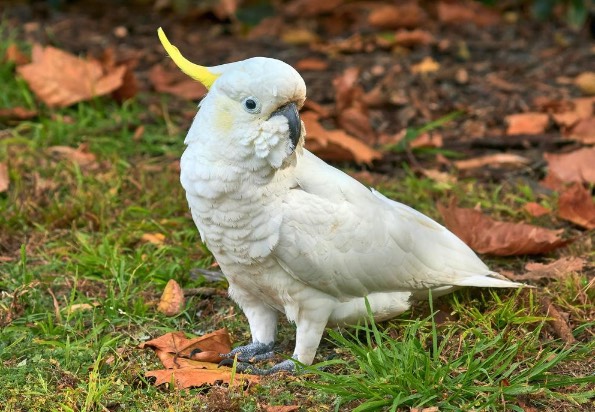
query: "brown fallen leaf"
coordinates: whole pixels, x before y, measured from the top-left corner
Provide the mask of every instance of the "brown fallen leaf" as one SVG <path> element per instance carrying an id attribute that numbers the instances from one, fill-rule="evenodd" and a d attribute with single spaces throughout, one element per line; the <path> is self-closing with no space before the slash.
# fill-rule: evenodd
<path id="1" fill-rule="evenodd" d="M 14 63 L 15 65 L 20 66 L 26 64 L 30 62 L 30 58 L 22 52 L 19 48 L 15 43 L 11 43 L 7 48 L 5 52 L 4 61 Z"/>
<path id="2" fill-rule="evenodd" d="M 143 349 L 148 347 L 154 349 L 158 354 L 159 352 L 170 353 L 182 357 L 189 358 L 192 353 L 191 359 L 206 362 L 218 363 L 223 359 L 219 354 L 231 352 L 231 342 L 230 337 L 226 329 L 220 329 L 208 334 L 191 339 L 186 338 L 184 332 L 176 332 L 168 333 L 152 340 L 140 344 L 139 348 Z"/>
<path id="3" fill-rule="evenodd" d="M 142 241 L 156 245 L 163 245 L 165 241 L 166 237 L 164 234 L 160 233 L 144 233 L 141 237 L 141 241 Z"/>
<path id="4" fill-rule="evenodd" d="M 370 163 L 374 160 L 382 157 L 382 154 L 340 129 L 330 130 L 325 129 L 318 121 L 319 115 L 313 112 L 304 112 L 301 117 L 307 131 L 306 148 L 317 154 L 324 159 L 334 161 L 354 161 L 358 163 Z"/>
<path id="5" fill-rule="evenodd" d="M 411 72 L 418 74 L 424 74 L 438 71 L 440 68 L 440 64 L 434 60 L 431 56 L 426 56 L 422 61 L 418 63 L 411 66 Z"/>
<path id="6" fill-rule="evenodd" d="M 436 169 L 422 169 L 421 172 L 424 176 L 437 182 L 442 183 L 449 184 L 453 184 L 457 182 L 456 177 L 445 172 L 440 171 Z"/>
<path id="7" fill-rule="evenodd" d="M 295 66 L 296 70 L 301 71 L 324 71 L 328 69 L 329 65 L 328 61 L 322 59 L 316 58 L 305 58 L 298 61 Z"/>
<path id="8" fill-rule="evenodd" d="M 189 78 L 179 70 L 166 70 L 162 65 L 158 64 L 149 69 L 149 80 L 156 91 L 170 94 L 189 100 L 196 100 L 201 98 L 206 94 L 207 90 L 202 84 Z"/>
<path id="9" fill-rule="evenodd" d="M 30 110 L 23 107 L 17 106 L 18 107 L 6 108 L 0 108 L 0 118 L 12 119 L 21 120 L 25 120 L 33 118 L 37 116 L 38 112 L 35 110 Z"/>
<path id="10" fill-rule="evenodd" d="M 299 410 L 299 406 L 297 405 L 265 405 L 264 407 L 264 411 L 267 412 L 291 412 Z"/>
<path id="11" fill-rule="evenodd" d="M 495 167 L 504 165 L 521 166 L 526 165 L 530 163 L 530 160 L 522 156 L 509 153 L 499 153 L 491 155 L 487 155 L 469 159 L 454 161 L 453 163 L 458 170 L 466 170 L 479 168 L 488 166 Z"/>
<path id="12" fill-rule="evenodd" d="M 0 162 L 0 193 L 2 193 L 8 190 L 10 183 L 7 164 L 2 162 Z"/>
<path id="13" fill-rule="evenodd" d="M 548 322 L 552 327 L 554 333 L 568 344 L 576 342 L 571 329 L 566 318 L 562 314 L 555 306 L 552 302 L 550 298 L 546 296 L 542 296 L 539 301 L 541 309 L 550 319 Z"/>
<path id="14" fill-rule="evenodd" d="M 500 15 L 495 11 L 473 1 L 458 1 L 454 2 L 444 1 L 440 1 L 437 6 L 438 19 L 443 23 L 455 25 L 468 22 L 473 23 L 480 27 L 492 26 L 500 23 L 501 19 Z"/>
<path id="15" fill-rule="evenodd" d="M 50 146 L 47 150 L 50 154 L 61 159 L 66 159 L 76 163 L 83 169 L 90 170 L 96 169 L 98 165 L 95 154 L 90 152 L 87 144 L 83 142 L 78 148 L 74 148 L 67 146 Z"/>
<path id="16" fill-rule="evenodd" d="M 99 302 L 93 302 L 92 304 L 86 303 L 74 304 L 69 306 L 65 308 L 67 314 L 70 314 L 81 311 L 85 311 L 90 310 L 101 305 L 100 304 Z"/>
<path id="17" fill-rule="evenodd" d="M 21 75 L 38 98 L 51 107 L 66 107 L 78 102 L 89 100 L 95 97 L 106 95 L 121 87 L 126 70 L 125 66 L 118 66 L 107 72 L 97 60 L 84 60 L 61 50 L 51 47 L 43 48 L 37 44 L 33 49 L 32 56 L 32 63 L 17 67 L 17 72 Z"/>
<path id="18" fill-rule="evenodd" d="M 507 135 L 530 134 L 528 135 L 540 134 L 544 133 L 549 123 L 549 119 L 548 114 L 532 112 L 526 112 L 528 113 L 523 113 L 506 116 L 505 120 L 507 121 L 508 125 L 506 133 Z"/>
<path id="19" fill-rule="evenodd" d="M 524 280 L 526 279 L 533 280 L 544 278 L 561 278 L 572 272 L 578 272 L 582 270 L 585 264 L 585 260 L 579 257 L 563 257 L 553 262 L 546 264 L 534 262 L 530 262 L 525 265 L 525 269 L 529 272 L 516 278 Z"/>
<path id="20" fill-rule="evenodd" d="M 376 143 L 376 135 L 371 125 L 368 111 L 363 99 L 365 94 L 363 88 L 358 81 L 360 72 L 359 68 L 351 67 L 332 80 L 336 95 L 336 109 L 338 126 L 343 129 L 349 134 L 353 135 L 368 145 Z"/>
<path id="21" fill-rule="evenodd" d="M 429 407 L 425 408 L 411 408 L 409 412 L 439 412 L 439 408 L 437 407 Z"/>
<path id="22" fill-rule="evenodd" d="M 188 340 L 183 332 L 168 333 L 162 336 L 139 345 L 141 349 L 152 348 L 166 369 L 145 372 L 145 376 L 156 378 L 155 386 L 173 382 L 176 388 L 180 389 L 205 385 L 212 385 L 224 383 L 242 386 L 246 383 L 256 383 L 260 380 L 258 376 L 239 374 L 232 375 L 232 371 L 225 367 L 218 367 L 218 363 L 223 359 L 220 354 L 230 352 L 231 348 L 230 338 L 226 329 L 221 329 L 206 335 Z"/>
<path id="23" fill-rule="evenodd" d="M 528 224 L 497 221 L 476 210 L 467 208 L 457 208 L 453 200 L 449 206 L 438 204 L 438 209 L 442 216 L 446 226 L 474 250 L 479 253 L 501 256 L 508 256 L 546 253 L 568 244 L 569 240 L 560 239 L 561 230 L 554 231 Z"/>
<path id="24" fill-rule="evenodd" d="M 242 387 L 247 383 L 257 383 L 261 380 L 259 376 L 236 373 L 234 377 L 229 368 L 220 368 L 215 370 L 190 368 L 175 369 L 155 370 L 146 372 L 144 376 L 157 378 L 154 384 L 156 387 L 165 384 L 174 383 L 176 389 L 183 389 L 193 387 L 199 387 L 205 385 L 212 385 L 225 384 Z"/>
<path id="25" fill-rule="evenodd" d="M 435 39 L 433 35 L 429 32 L 425 30 L 418 29 L 412 30 L 405 30 L 403 29 L 396 32 L 394 40 L 395 44 L 405 47 L 411 47 L 419 45 L 429 45 L 435 43 Z"/>
<path id="26" fill-rule="evenodd" d="M 535 202 L 527 202 L 523 207 L 524 210 L 532 216 L 535 217 L 540 217 L 548 214 L 551 213 L 551 210 Z"/>
<path id="27" fill-rule="evenodd" d="M 591 195 L 590 191 L 585 188 L 581 183 L 575 183 L 564 190 L 560 195 L 558 202 L 558 216 L 575 224 L 588 229 L 595 229 L 595 203 Z"/>
<path id="28" fill-rule="evenodd" d="M 427 14 L 415 1 L 410 1 L 403 4 L 398 4 L 394 5 L 384 4 L 378 5 L 372 10 L 368 16 L 368 24 L 373 27 L 383 29 L 415 28 L 421 26 L 427 19 Z"/>
<path id="29" fill-rule="evenodd" d="M 591 118 L 580 119 L 577 121 L 567 134 L 567 137 L 574 140 L 582 142 L 584 144 L 595 144 L 595 117 L 589 117 Z"/>
<path id="30" fill-rule="evenodd" d="M 178 283 L 174 279 L 170 279 L 166 285 L 157 308 L 158 311 L 169 317 L 178 315 L 184 308 L 185 304 L 184 292 Z"/>
<path id="31" fill-rule="evenodd" d="M 574 183 L 572 182 L 595 183 L 595 163 L 593 159 L 595 159 L 595 147 L 586 147 L 569 153 L 560 154 L 550 153 L 545 153 L 544 156 L 548 164 L 548 174 L 553 175 L 555 179 L 565 182 Z"/>

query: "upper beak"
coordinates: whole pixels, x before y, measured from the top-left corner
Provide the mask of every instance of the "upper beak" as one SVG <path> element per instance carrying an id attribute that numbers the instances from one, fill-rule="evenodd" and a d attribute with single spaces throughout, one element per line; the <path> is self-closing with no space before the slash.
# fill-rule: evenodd
<path id="1" fill-rule="evenodd" d="M 289 136 L 294 148 L 296 147 L 301 135 L 301 120 L 299 116 L 298 109 L 296 103 L 292 102 L 281 107 L 277 110 L 271 114 L 271 117 L 279 115 L 286 117 L 288 121 L 289 131 Z"/>

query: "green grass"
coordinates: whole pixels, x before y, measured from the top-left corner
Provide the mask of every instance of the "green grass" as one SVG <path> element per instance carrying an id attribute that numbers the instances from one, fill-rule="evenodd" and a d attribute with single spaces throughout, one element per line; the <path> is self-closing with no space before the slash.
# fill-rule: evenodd
<path id="1" fill-rule="evenodd" d="M 579 408 L 595 396 L 594 375 L 577 377 L 555 372 L 562 362 L 591 356 L 595 348 L 595 342 L 567 347 L 557 342 L 551 342 L 545 348 L 540 336 L 545 320 L 528 313 L 525 308 L 512 308 L 515 304 L 513 299 L 502 303 L 494 292 L 492 296 L 499 304 L 496 310 L 487 314 L 473 310 L 469 312 L 475 321 L 473 325 L 454 323 L 439 329 L 432 314 L 424 319 L 406 321 L 400 337 L 391 336 L 392 329 L 380 329 L 370 316 L 368 323 L 356 327 L 351 331 L 331 331 L 330 336 L 337 346 L 343 348 L 354 361 L 332 360 L 308 369 L 321 379 L 309 384 L 312 387 L 337 396 L 336 411 L 341 410 L 342 404 L 354 401 L 361 402 L 353 411 L 369 411 L 384 408 L 393 412 L 402 407 L 437 407 L 442 411 L 476 410 L 487 411 L 511 410 L 522 411 L 514 402 L 519 396 L 530 397 L 538 406 L 545 407 L 550 399 L 561 399 Z M 323 367 L 341 368 L 328 373 Z M 572 388 L 564 392 L 557 392 L 564 388 Z M 464 310 L 457 301 L 456 308 Z"/>
<path id="2" fill-rule="evenodd" d="M 64 109 L 49 110 L 38 102 L 9 64 L 0 63 L 0 108 L 21 106 L 39 111 L 39 117 L 25 121 L 0 120 L 0 161 L 8 165 L 11 188 L 0 196 L 0 404 L 7 411 L 182 411 L 213 410 L 216 405 L 227 410 L 262 411 L 261 405 L 301 404 L 304 410 L 327 411 L 347 401 L 352 407 L 378 401 L 388 408 L 397 400 L 403 405 L 441 405 L 441 410 L 486 405 L 496 410 L 518 410 L 518 398 L 554 408 L 572 408 L 587 395 L 579 395 L 593 349 L 593 291 L 583 273 L 540 289 L 574 320 L 577 346 L 565 349 L 553 339 L 533 301 L 512 291 L 462 291 L 440 301 L 454 319 L 439 324 L 427 316 L 427 303 L 381 327 L 371 324 L 343 334 L 331 332 L 334 344 L 324 343 L 319 352 L 319 360 L 334 352 L 345 361 L 334 362 L 333 373 L 267 380 L 247 393 L 227 389 L 176 391 L 151 386 L 143 372 L 161 367 L 152 353 L 135 349 L 140 342 L 177 329 L 198 335 L 226 326 L 239 344 L 249 339 L 247 324 L 231 301 L 222 297 L 190 298 L 183 313 L 170 319 L 156 312 L 157 300 L 167 280 L 174 277 L 184 288 L 204 285 L 204 279 L 191 275 L 191 268 L 211 266 L 213 259 L 201 243 L 189 214 L 175 163 L 183 150 L 183 134 L 188 121 L 181 111 L 192 111 L 195 105 L 146 94 L 120 106 L 105 97 Z M 555 197 L 534 193 L 528 186 L 515 182 L 485 185 L 469 180 L 446 186 L 404 170 L 380 188 L 387 194 L 437 218 L 435 203 L 457 194 L 465 207 L 479 204 L 493 215 L 514 219 L 528 219 L 519 208 L 529 200 L 555 205 Z M 51 146 L 77 147 L 83 143 L 97 159 L 92 168 L 51 154 Z M 280 351 L 291 353 L 294 327 L 283 323 L 280 332 Z M 491 260 L 496 267 L 522 267 L 524 258 Z M 144 241 L 142 235 L 158 233 L 166 237 L 161 245 Z M 512 392 L 531 387 L 538 393 L 518 395 Z M 544 376 L 550 372 L 562 377 L 544 382 Z M 140 139 L 134 136 L 140 125 L 145 129 Z M 0 57 L 9 41 L 0 40 Z M 559 223 L 543 218 L 540 222 L 546 226 Z M 90 305 L 84 310 L 70 310 L 80 304 Z"/>

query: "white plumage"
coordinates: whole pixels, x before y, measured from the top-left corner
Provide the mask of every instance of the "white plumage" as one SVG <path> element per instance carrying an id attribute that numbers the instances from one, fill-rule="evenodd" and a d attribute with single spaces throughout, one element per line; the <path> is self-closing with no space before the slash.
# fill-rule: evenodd
<path id="1" fill-rule="evenodd" d="M 214 77 L 186 139 L 187 148 L 181 159 L 181 179 L 195 223 L 228 280 L 230 296 L 241 306 L 249 321 L 254 344 L 235 350 L 246 360 L 269 351 L 275 339 L 278 313 L 282 313 L 297 326 L 296 345 L 293 357 L 305 364 L 311 364 L 326 325 L 353 324 L 366 315 L 364 297 L 368 298 L 376 319 L 389 319 L 408 309 L 412 299 L 427 299 L 429 289 L 435 297 L 463 286 L 516 287 L 521 285 L 503 279 L 484 264 L 469 247 L 445 228 L 417 211 L 387 198 L 327 164 L 303 148 L 305 134 L 296 113 L 293 117 L 291 107 L 303 105 L 306 93 L 304 81 L 292 67 L 275 59 L 255 58 L 212 68 L 201 68 Z M 285 361 L 272 370 L 291 369 Z"/>

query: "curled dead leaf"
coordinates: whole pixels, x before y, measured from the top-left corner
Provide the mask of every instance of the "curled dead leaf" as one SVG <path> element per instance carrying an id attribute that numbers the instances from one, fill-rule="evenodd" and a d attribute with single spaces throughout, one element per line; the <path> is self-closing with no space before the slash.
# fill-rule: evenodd
<path id="1" fill-rule="evenodd" d="M 551 319 L 547 322 L 549 323 L 557 336 L 562 339 L 568 344 L 573 344 L 576 340 L 573 335 L 572 330 L 567 319 L 556 307 L 552 302 L 550 298 L 546 296 L 542 296 L 540 299 L 540 304 L 542 312 Z"/>
<path id="2" fill-rule="evenodd" d="M 403 30 L 405 29 L 397 31 L 396 35 L 394 40 L 395 44 L 405 47 L 411 47 L 419 45 L 429 45 L 434 43 L 435 39 L 433 35 L 429 32 L 425 30 L 418 29 L 412 30 Z"/>
<path id="3" fill-rule="evenodd" d="M 328 160 L 339 161 L 354 161 L 358 163 L 371 163 L 372 161 L 381 157 L 381 153 L 377 151 L 340 129 L 330 130 L 325 129 L 318 121 L 319 115 L 313 112 L 304 112 L 301 117 L 307 131 L 306 148 L 316 153 L 321 157 Z"/>
<path id="4" fill-rule="evenodd" d="M 220 329 L 211 333 L 198 337 L 190 339 L 186 338 L 184 332 L 178 332 L 168 333 L 152 340 L 140 344 L 139 348 L 143 349 L 148 347 L 154 349 L 157 353 L 161 352 L 170 353 L 180 357 L 206 362 L 219 363 L 222 359 L 219 354 L 231 352 L 231 342 L 230 337 L 226 329 Z"/>
<path id="5" fill-rule="evenodd" d="M 291 412 L 300 410 L 298 405 L 265 405 L 264 408 L 264 412 Z"/>
<path id="6" fill-rule="evenodd" d="M 163 245 L 165 241 L 166 238 L 164 234 L 160 233 L 144 233 L 141 237 L 141 241 L 142 241 L 156 245 Z"/>
<path id="7" fill-rule="evenodd" d="M 35 45 L 32 54 L 32 63 L 17 67 L 17 71 L 23 78 L 38 98 L 51 107 L 66 107 L 78 102 L 89 100 L 95 97 L 109 94 L 122 86 L 126 67 L 117 66 L 107 72 L 99 61 L 91 60 L 84 60 L 66 52 L 52 47 L 43 47 Z"/>
<path id="8" fill-rule="evenodd" d="M 510 115 L 505 118 L 508 124 L 506 135 L 513 135 L 526 134 L 531 135 L 544 133 L 549 123 L 549 119 L 548 114 L 532 112 L 524 113 Z"/>
<path id="9" fill-rule="evenodd" d="M 508 256 L 546 253 L 570 243 L 560 237 L 562 230 L 555 231 L 536 226 L 523 223 L 517 223 L 498 221 L 491 218 L 474 209 L 458 208 L 452 201 L 450 205 L 446 206 L 438 204 L 438 209 L 442 216 L 446 226 L 476 252 L 500 256 Z"/>
<path id="10" fill-rule="evenodd" d="M 167 316 L 175 316 L 179 314 L 184 308 L 185 304 L 185 300 L 183 291 L 179 284 L 173 279 L 170 279 L 166 285 L 157 308 L 159 312 L 160 312 Z"/>
<path id="11" fill-rule="evenodd" d="M 328 61 L 322 59 L 316 58 L 305 58 L 298 61 L 295 66 L 296 70 L 301 71 L 324 71 L 328 69 L 329 65 Z"/>
<path id="12" fill-rule="evenodd" d="M 440 1 L 437 6 L 437 11 L 440 22 L 447 24 L 473 23 L 480 27 L 492 26 L 498 24 L 501 19 L 499 14 L 495 11 L 488 8 L 477 2 L 466 0 L 468 1 L 457 1 L 453 2 L 447 1 Z"/>
<path id="13" fill-rule="evenodd" d="M 575 183 L 564 190 L 560 195 L 558 202 L 558 216 L 575 224 L 588 229 L 595 229 L 595 203 L 591 195 L 590 191 L 585 188 L 581 183 Z"/>

